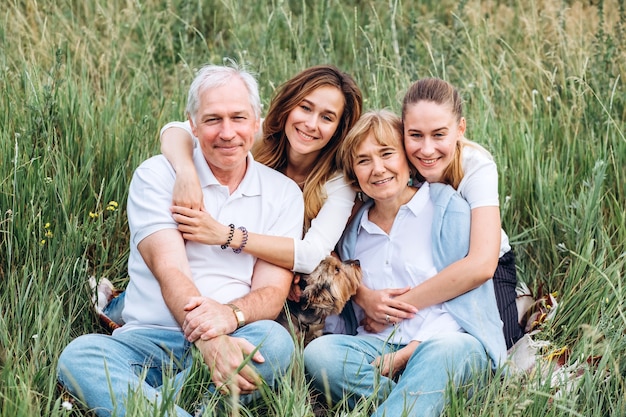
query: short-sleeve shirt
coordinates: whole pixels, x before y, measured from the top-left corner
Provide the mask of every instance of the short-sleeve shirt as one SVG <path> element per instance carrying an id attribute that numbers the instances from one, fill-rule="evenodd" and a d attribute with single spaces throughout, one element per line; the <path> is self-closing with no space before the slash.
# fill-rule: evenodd
<path id="1" fill-rule="evenodd" d="M 471 209 L 492 206 L 499 207 L 498 178 L 498 173 L 496 163 L 488 152 L 482 148 L 469 145 L 465 145 L 462 151 L 462 163 L 464 175 L 457 189 L 460 194 L 468 203 Z M 511 250 L 508 237 L 505 232 L 501 228 L 501 244 L 499 257 Z"/>
<path id="2" fill-rule="evenodd" d="M 137 246 L 147 236 L 164 229 L 177 229 L 177 224 L 173 219 L 170 210 L 172 203 L 172 192 L 176 176 L 175 172 L 164 156 L 159 155 L 145 161 L 135 172 L 130 186 L 128 202 L 128 215 L 131 234 L 131 248 L 129 258 L 129 271 L 130 281 L 126 291 L 125 307 L 122 315 L 126 324 L 121 328 L 127 330 L 140 327 L 154 327 L 181 330 L 178 324 L 166 305 L 161 293 L 159 284 L 139 253 Z M 247 157 L 247 169 L 243 179 L 236 190 L 230 195 L 228 187 L 221 185 L 210 170 L 199 147 L 194 150 L 193 158 L 204 194 L 205 209 L 220 223 L 246 227 L 249 232 L 298 238 L 302 235 L 304 209 L 302 193 L 295 183 L 285 176 L 254 161 L 250 153 Z M 219 245 L 208 245 L 186 241 L 186 251 L 194 282 L 203 296 L 210 297 L 223 304 L 249 293 L 252 274 L 256 258 L 244 252 L 237 254 L 230 249 L 222 250 Z"/>

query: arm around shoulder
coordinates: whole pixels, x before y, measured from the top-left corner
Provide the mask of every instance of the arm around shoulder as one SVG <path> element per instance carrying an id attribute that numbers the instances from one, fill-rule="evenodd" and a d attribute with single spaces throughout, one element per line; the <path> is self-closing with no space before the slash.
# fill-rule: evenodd
<path id="1" fill-rule="evenodd" d="M 193 162 L 193 158 L 194 140 L 188 122 L 172 122 L 165 126 L 161 132 L 161 150 L 163 154 L 168 160 L 176 172 L 176 181 L 172 198 L 173 204 L 194 209 L 199 209 L 203 207 L 203 197 L 200 183 L 196 169 Z"/>

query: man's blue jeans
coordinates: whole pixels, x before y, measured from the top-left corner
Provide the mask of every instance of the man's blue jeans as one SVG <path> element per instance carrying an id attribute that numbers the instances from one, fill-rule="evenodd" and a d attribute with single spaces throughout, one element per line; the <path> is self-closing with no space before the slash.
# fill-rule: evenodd
<path id="1" fill-rule="evenodd" d="M 466 333 L 444 333 L 421 343 L 412 355 L 397 382 L 389 378 L 380 375 L 379 369 L 371 364 L 381 354 L 395 352 L 403 346 L 386 343 L 372 336 L 326 335 L 312 341 L 304 350 L 304 358 L 306 371 L 316 389 L 323 393 L 329 388 L 334 403 L 347 397 L 349 407 L 353 408 L 358 400 L 373 397 L 378 407 L 373 416 L 439 416 L 445 404 L 445 394 L 448 384 L 458 387 L 471 381 L 474 375 L 479 376 L 486 374 L 489 368 L 489 360 L 484 348 L 478 340 Z"/>
<path id="2" fill-rule="evenodd" d="M 117 416 L 124 416 L 126 408 L 125 402 L 129 392 L 143 392 L 144 397 L 158 406 L 169 395 L 174 401 L 183 384 L 186 372 L 192 365 L 191 344 L 185 340 L 182 332 L 156 329 L 131 330 L 113 335 L 89 334 L 78 337 L 63 350 L 58 363 L 58 379 L 68 391 L 83 402 L 99 416 L 110 416 L 114 409 Z M 275 386 L 290 364 L 294 349 L 292 338 L 286 330 L 274 321 L 265 320 L 248 324 L 230 335 L 243 338 L 258 347 L 266 362 L 260 364 L 251 362 L 270 388 Z M 176 415 L 189 417 L 190 413 L 176 406 Z M 240 397 L 244 404 L 256 397 L 252 394 Z"/>

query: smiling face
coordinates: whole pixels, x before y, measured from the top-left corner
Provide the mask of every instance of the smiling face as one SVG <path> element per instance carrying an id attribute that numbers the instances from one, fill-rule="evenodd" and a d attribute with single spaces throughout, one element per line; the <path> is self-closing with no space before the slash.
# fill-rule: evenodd
<path id="1" fill-rule="evenodd" d="M 335 133 L 344 109 L 344 97 L 341 91 L 333 86 L 323 86 L 314 90 L 303 99 L 288 115 L 285 126 L 285 132 L 292 152 L 301 155 L 309 155 L 313 153 L 319 153 L 329 142 Z"/>
<path id="2" fill-rule="evenodd" d="M 259 126 L 259 121 L 256 117 L 252 106 L 250 102 L 248 90 L 242 80 L 237 77 L 232 77 L 227 83 L 221 86 L 206 89 L 199 94 L 199 106 L 195 118 L 196 122 L 190 121 L 193 133 L 197 137 L 204 156 L 215 175 L 219 178 L 220 174 L 245 172 L 247 154 L 254 141 L 254 135 Z"/>
<path id="3" fill-rule="evenodd" d="M 353 170 L 361 190 L 367 195 L 377 201 L 389 201 L 402 198 L 408 187 L 407 184 L 410 177 L 409 165 L 399 140 L 397 145 L 381 145 L 371 131 L 357 148 L 356 155 L 353 164 Z"/>
<path id="4" fill-rule="evenodd" d="M 445 169 L 450 165 L 454 158 L 457 142 L 462 139 L 465 131 L 465 119 L 461 117 L 459 121 L 449 106 L 435 103 L 435 102 L 422 100 L 407 106 L 404 116 L 404 144 L 407 155 L 411 163 L 428 182 L 441 182 Z"/>

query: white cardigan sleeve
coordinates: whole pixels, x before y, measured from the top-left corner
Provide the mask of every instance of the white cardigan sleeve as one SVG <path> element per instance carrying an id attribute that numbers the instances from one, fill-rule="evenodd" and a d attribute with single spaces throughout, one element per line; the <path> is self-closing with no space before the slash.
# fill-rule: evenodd
<path id="1" fill-rule="evenodd" d="M 342 234 L 352 211 L 356 194 L 352 187 L 346 183 L 343 174 L 338 174 L 325 184 L 325 190 L 327 194 L 327 198 L 316 218 L 312 220 L 311 226 L 302 240 L 294 240 L 294 271 L 307 274 L 312 272 L 318 264 L 322 260 L 334 250 L 335 246 Z"/>

